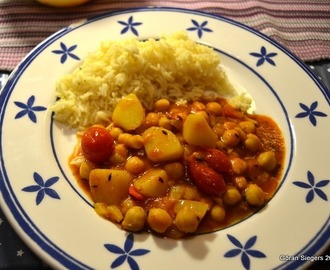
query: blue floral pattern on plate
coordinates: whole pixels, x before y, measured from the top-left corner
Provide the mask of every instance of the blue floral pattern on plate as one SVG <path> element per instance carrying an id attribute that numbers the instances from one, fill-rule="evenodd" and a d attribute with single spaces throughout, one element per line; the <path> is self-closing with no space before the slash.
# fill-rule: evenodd
<path id="1" fill-rule="evenodd" d="M 200 25 L 196 20 L 192 19 L 191 20 L 191 21 L 194 26 L 186 29 L 188 31 L 197 31 L 197 34 L 199 38 L 202 38 L 204 32 L 213 32 L 213 30 L 207 27 L 208 21 L 203 21 Z"/>
<path id="2" fill-rule="evenodd" d="M 60 42 L 60 45 L 61 49 L 59 50 L 53 50 L 52 52 L 55 54 L 61 55 L 60 61 L 62 65 L 63 64 L 67 61 L 68 57 L 69 57 L 75 60 L 80 60 L 80 58 L 75 54 L 73 52 L 77 47 L 77 45 L 73 45 L 69 47 L 62 42 Z"/>
<path id="3" fill-rule="evenodd" d="M 327 114 L 324 113 L 320 111 L 317 111 L 316 109 L 318 105 L 318 103 L 319 102 L 315 101 L 309 107 L 305 104 L 301 103 L 299 103 L 300 107 L 305 111 L 300 113 L 299 113 L 294 117 L 299 118 L 303 118 L 308 117 L 309 121 L 311 122 L 313 126 L 316 126 L 317 124 L 317 118 L 315 117 L 327 117 Z"/>
<path id="4" fill-rule="evenodd" d="M 37 192 L 36 201 L 36 205 L 38 205 L 42 202 L 46 195 L 54 199 L 60 199 L 60 197 L 57 192 L 53 189 L 50 187 L 53 186 L 59 179 L 59 177 L 52 177 L 45 181 L 43 179 L 36 171 L 33 175 L 34 180 L 36 183 L 36 185 L 31 185 L 26 187 L 22 189 L 22 191 L 29 192 Z"/>
<path id="5" fill-rule="evenodd" d="M 16 114 L 15 119 L 17 119 L 21 118 L 26 115 L 28 116 L 30 120 L 34 123 L 37 123 L 37 118 L 35 112 L 45 111 L 48 108 L 41 106 L 34 106 L 35 98 L 35 96 L 33 95 L 29 97 L 26 104 L 22 102 L 18 101 L 15 101 L 14 104 L 18 107 L 22 109 L 19 113 Z"/>
<path id="6" fill-rule="evenodd" d="M 119 21 L 117 22 L 125 27 L 121 30 L 121 34 L 122 34 L 128 33 L 129 29 L 135 36 L 139 36 L 139 34 L 136 28 L 138 26 L 142 25 L 142 22 L 134 22 L 133 19 L 134 19 L 133 16 L 130 16 L 127 22 L 123 21 Z"/>
<path id="7" fill-rule="evenodd" d="M 329 184 L 330 180 L 321 180 L 317 182 L 315 181 L 315 177 L 311 171 L 307 171 L 307 177 L 308 183 L 300 181 L 294 181 L 293 184 L 301 188 L 308 190 L 308 192 L 306 196 L 306 203 L 309 203 L 313 201 L 315 197 L 315 194 L 319 196 L 322 200 L 327 201 L 328 199 L 326 193 L 321 189 L 325 187 Z"/>
<path id="8" fill-rule="evenodd" d="M 251 52 L 250 55 L 260 59 L 256 63 L 257 68 L 258 67 L 262 65 L 267 62 L 268 63 L 274 66 L 276 66 L 275 62 L 272 58 L 278 55 L 274 52 L 268 53 L 265 47 L 263 45 L 260 50 L 260 53 L 255 52 Z"/>
<path id="9" fill-rule="evenodd" d="M 264 258 L 267 256 L 262 252 L 258 250 L 252 249 L 251 248 L 253 247 L 257 240 L 257 236 L 253 236 L 250 238 L 248 240 L 244 245 L 236 238 L 234 236 L 227 234 L 227 236 L 230 241 L 235 247 L 235 248 L 230 250 L 224 254 L 224 257 L 228 258 L 235 257 L 241 255 L 241 261 L 243 265 L 246 270 L 249 270 L 251 265 L 250 258 L 250 257 L 257 258 Z"/>
<path id="10" fill-rule="evenodd" d="M 139 266 L 133 257 L 136 256 L 142 256 L 147 254 L 151 251 L 150 250 L 144 249 L 138 249 L 132 250 L 134 243 L 134 236 L 131 232 L 127 237 L 124 244 L 124 248 L 122 248 L 116 245 L 112 244 L 106 244 L 104 245 L 107 250 L 115 254 L 119 255 L 115 261 L 114 260 L 110 267 L 113 268 L 111 269 L 121 266 L 126 260 L 129 265 L 131 270 L 140 270 Z"/>

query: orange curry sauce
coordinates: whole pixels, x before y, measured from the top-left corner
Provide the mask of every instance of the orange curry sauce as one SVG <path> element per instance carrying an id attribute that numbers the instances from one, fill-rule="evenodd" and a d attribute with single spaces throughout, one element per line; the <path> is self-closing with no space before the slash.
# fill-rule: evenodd
<path id="1" fill-rule="evenodd" d="M 251 215 L 264 206 L 272 197 L 277 188 L 281 178 L 285 156 L 285 145 L 283 135 L 277 124 L 269 117 L 261 115 L 244 113 L 230 106 L 224 98 L 212 102 L 204 101 L 189 103 L 185 105 L 180 105 L 171 103 L 160 108 L 155 105 L 153 112 L 146 112 L 145 120 L 138 128 L 132 131 L 125 131 L 111 123 L 104 128 L 112 135 L 115 147 L 114 152 L 107 162 L 96 164 L 84 158 L 81 148 L 81 136 L 78 136 L 78 143 L 70 159 L 70 165 L 75 176 L 81 186 L 97 205 L 96 209 L 97 213 L 126 230 L 138 232 L 147 231 L 163 237 L 178 239 L 189 235 L 215 231 L 236 223 Z M 115 207 L 116 211 L 112 213 L 113 207 L 104 202 L 95 201 L 88 172 L 97 168 L 122 170 L 127 172 L 126 162 L 134 156 L 138 157 L 144 167 L 137 173 L 129 172 L 132 180 L 123 196 L 116 203 Z M 120 134 L 127 133 L 134 135 L 141 135 L 152 126 L 157 126 L 174 134 L 182 146 L 182 155 L 174 160 L 154 162 L 149 159 L 143 145 L 134 149 L 118 138 Z M 184 122 L 190 114 L 198 114 L 203 116 L 217 137 L 217 142 L 213 148 L 204 147 L 188 144 L 183 137 Z M 134 187 L 135 194 L 131 188 L 137 180 L 149 170 L 154 168 L 164 170 L 166 174 L 166 191 L 160 196 L 155 197 L 139 193 L 139 184 Z M 138 228 L 124 226 L 125 215 L 132 206 L 140 206 L 144 211 L 142 225 Z M 224 180 L 225 185 L 223 191 L 213 193 L 205 192 L 203 185 L 211 185 L 203 182 L 206 178 L 210 182 L 214 174 Z M 158 219 L 149 221 L 148 216 L 151 209 L 162 209 L 161 213 L 166 216 Z M 189 227 L 189 218 L 194 217 L 198 220 L 194 228 Z M 225 168 L 218 169 L 213 163 L 217 161 L 220 155 L 220 161 Z M 207 205 L 205 214 L 199 204 L 194 210 L 195 204 L 190 202 L 201 202 L 201 206 Z M 189 209 L 178 218 L 178 213 L 184 206 Z M 82 162 L 87 169 L 87 173 L 81 173 L 81 167 Z M 73 162 L 77 159 L 82 159 L 81 163 Z M 212 174 L 204 177 L 203 172 Z M 137 215 L 137 220 L 142 215 Z M 116 149 L 121 149 L 118 153 Z"/>

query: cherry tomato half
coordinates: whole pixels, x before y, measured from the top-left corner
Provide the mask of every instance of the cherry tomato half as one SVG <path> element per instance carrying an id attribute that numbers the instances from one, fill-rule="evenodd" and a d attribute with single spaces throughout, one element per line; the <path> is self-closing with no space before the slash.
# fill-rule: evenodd
<path id="1" fill-rule="evenodd" d="M 104 127 L 94 126 L 87 129 L 84 133 L 81 140 L 81 145 L 84 156 L 89 160 L 96 163 L 101 163 L 107 161 L 112 153 L 114 149 L 114 141 L 111 135 Z"/>

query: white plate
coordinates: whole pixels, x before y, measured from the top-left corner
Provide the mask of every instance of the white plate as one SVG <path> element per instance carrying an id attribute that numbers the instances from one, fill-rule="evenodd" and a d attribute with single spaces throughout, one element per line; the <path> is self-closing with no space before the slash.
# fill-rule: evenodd
<path id="1" fill-rule="evenodd" d="M 329 242 L 330 186 L 329 182 L 330 138 L 329 120 L 330 112 L 329 99 L 324 88 L 303 63 L 275 42 L 254 30 L 236 22 L 209 14 L 180 9 L 160 8 L 146 8 L 121 11 L 97 17 L 61 30 L 36 47 L 22 62 L 12 74 L 1 94 L 1 206 L 18 233 L 37 254 L 54 268 L 83 269 L 177 269 L 183 266 L 188 269 L 264 269 L 297 268 L 312 260 L 319 259 L 330 259 L 325 257 L 315 257 Z M 191 38 L 198 42 L 213 46 L 222 57 L 222 63 L 231 79 L 239 89 L 250 93 L 255 101 L 256 112 L 272 116 L 279 124 L 285 135 L 287 151 L 283 179 L 275 196 L 263 210 L 235 225 L 217 232 L 177 241 L 162 239 L 146 234 L 130 234 L 118 229 L 115 225 L 98 217 L 95 213 L 88 198 L 75 182 L 67 165 L 67 160 L 75 143 L 74 132 L 53 122 L 49 108 L 55 102 L 54 89 L 55 81 L 63 74 L 70 72 L 81 63 L 88 53 L 96 49 L 101 41 L 107 39 L 119 39 L 135 36 L 140 39 L 158 37 L 162 33 L 169 33 L 185 29 Z"/>

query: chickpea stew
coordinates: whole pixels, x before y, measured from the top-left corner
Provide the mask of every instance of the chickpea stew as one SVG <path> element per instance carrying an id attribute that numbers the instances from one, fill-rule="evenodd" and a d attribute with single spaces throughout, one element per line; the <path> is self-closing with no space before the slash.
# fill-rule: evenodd
<path id="1" fill-rule="evenodd" d="M 164 237 L 176 239 L 195 234 L 212 232 L 236 223 L 251 215 L 266 204 L 273 196 L 281 179 L 285 155 L 285 145 L 281 131 L 276 123 L 269 117 L 255 114 L 248 114 L 232 107 L 225 99 L 219 98 L 213 101 L 197 101 L 184 104 L 171 103 L 166 99 L 156 100 L 152 111 L 147 111 L 134 94 L 129 94 L 118 102 L 113 112 L 111 125 L 95 125 L 82 132 L 78 132 L 78 143 L 70 159 L 70 166 L 80 184 L 92 198 L 96 213 L 128 231 L 135 232 L 145 231 Z"/>

